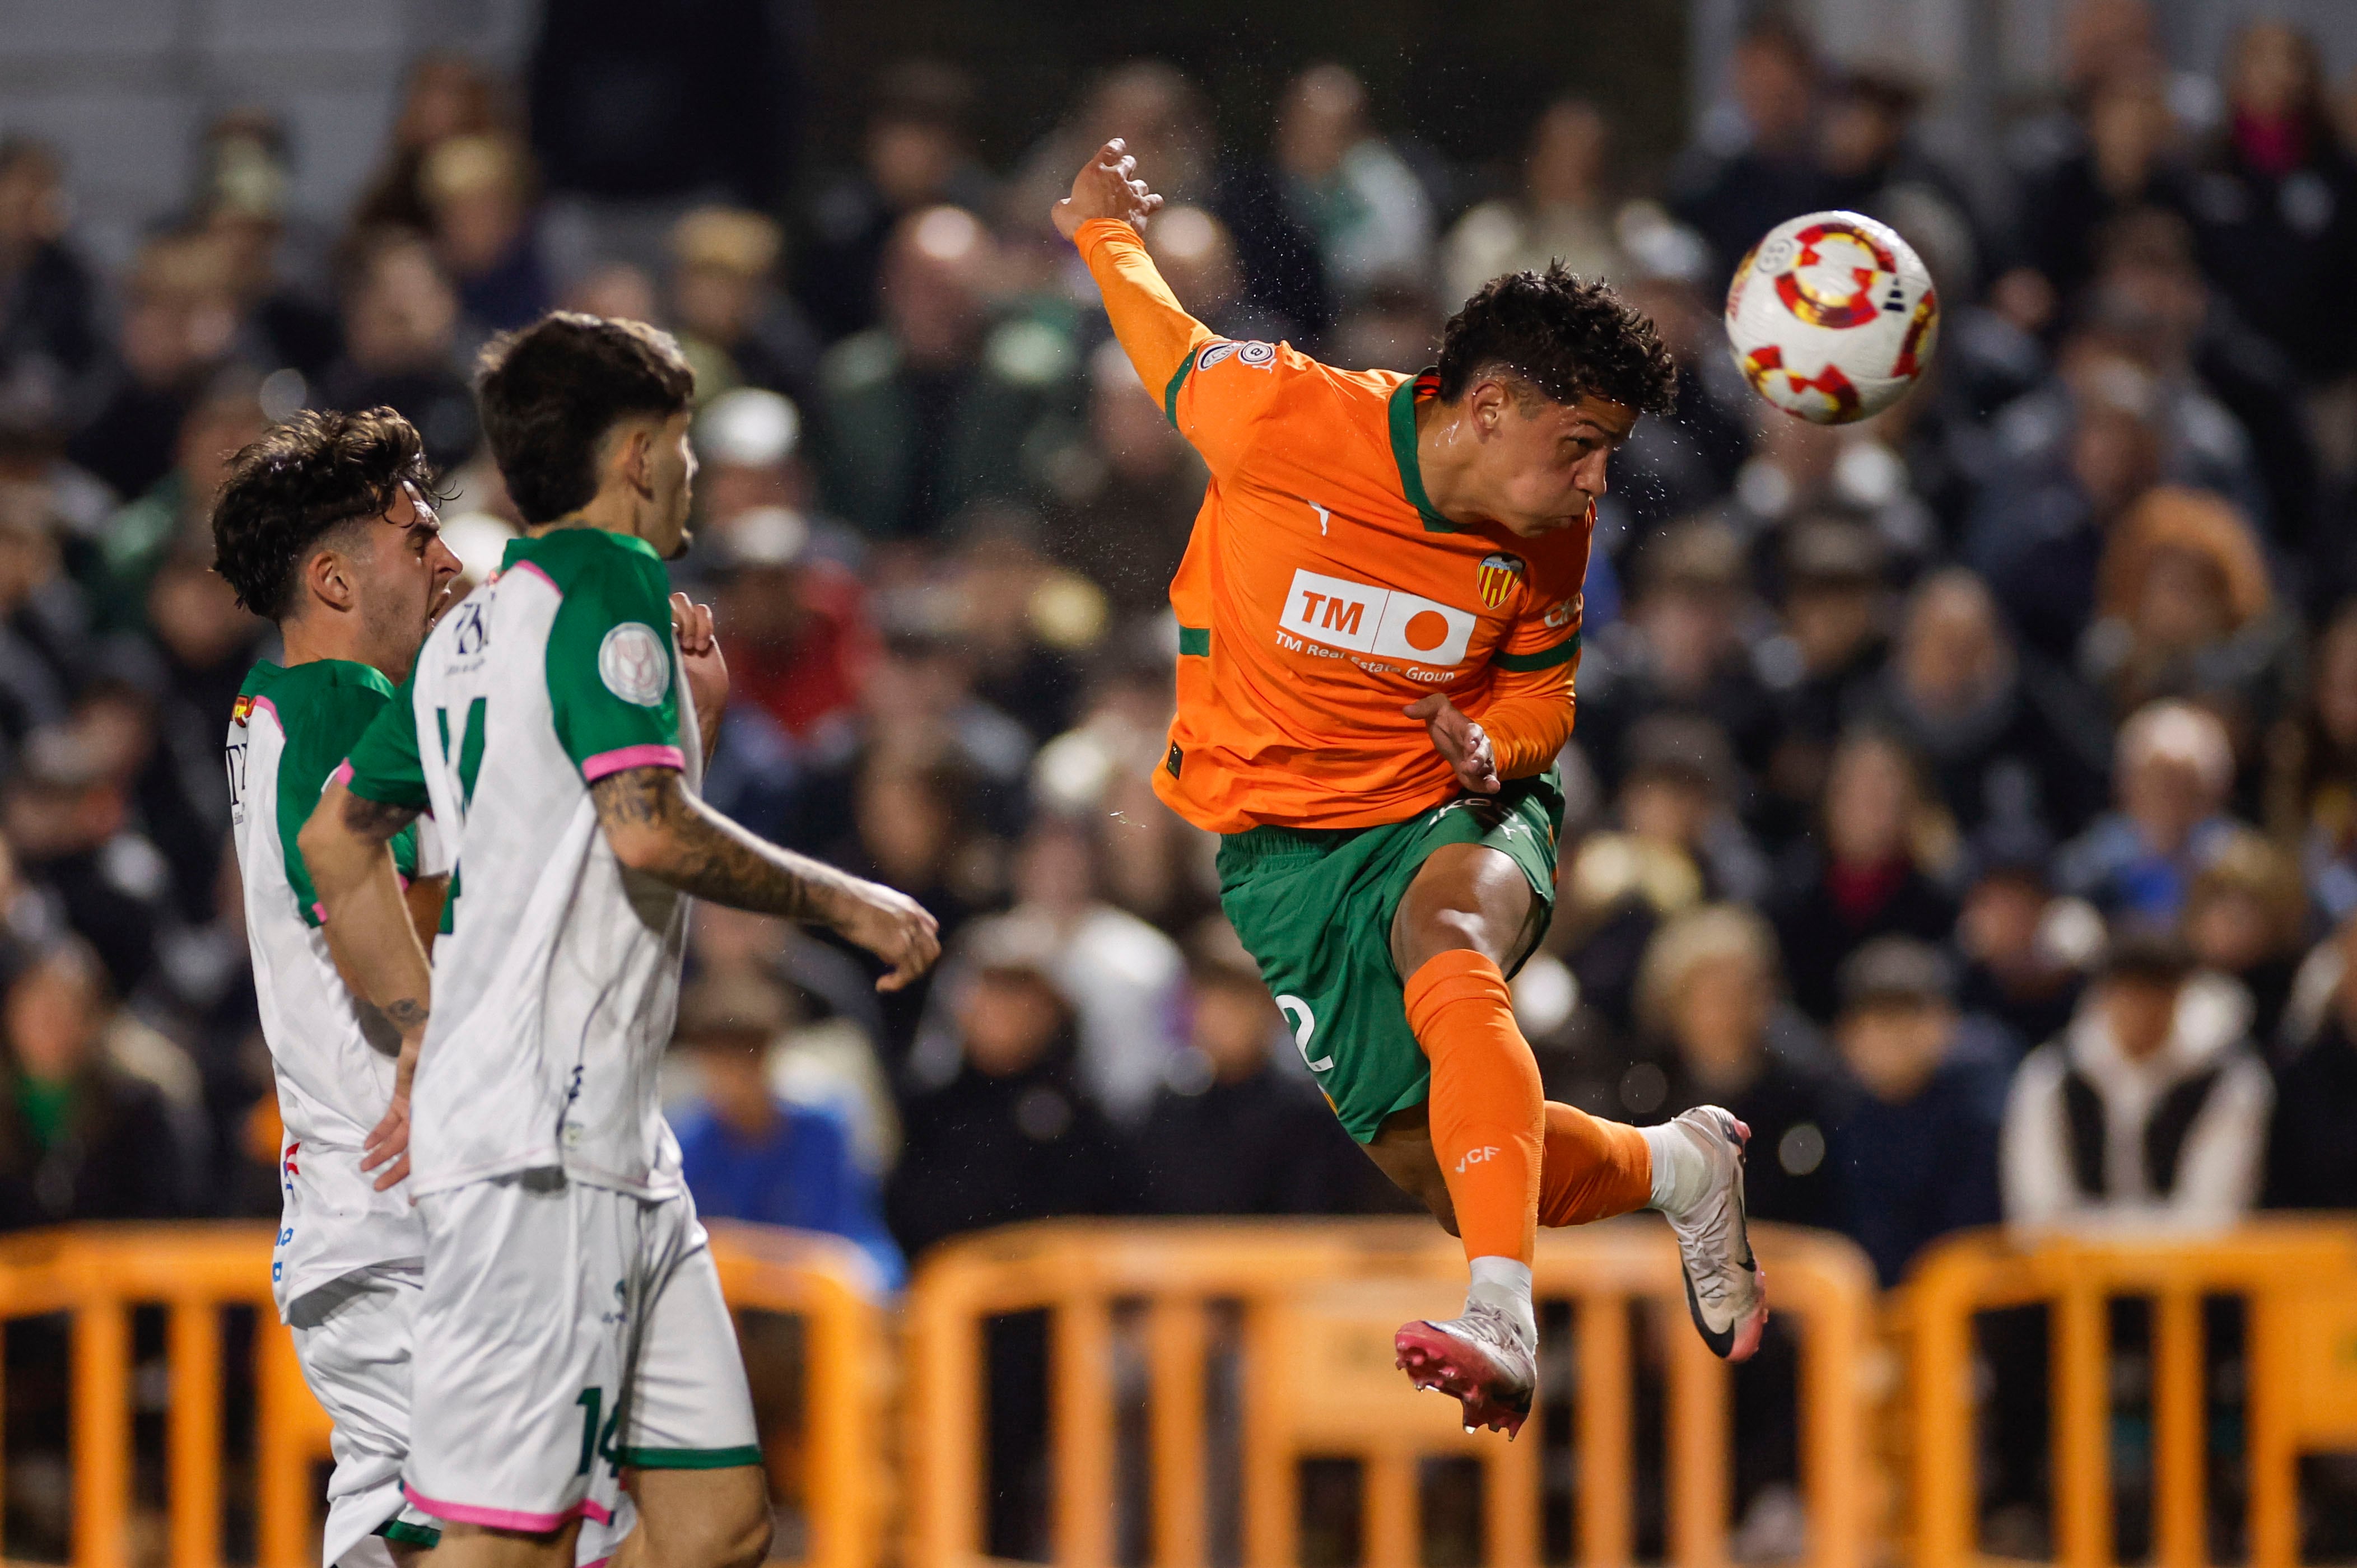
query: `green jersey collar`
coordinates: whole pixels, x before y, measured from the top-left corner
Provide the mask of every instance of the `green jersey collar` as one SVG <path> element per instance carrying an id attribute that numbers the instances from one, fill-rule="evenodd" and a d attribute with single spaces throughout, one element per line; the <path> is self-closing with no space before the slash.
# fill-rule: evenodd
<path id="1" fill-rule="evenodd" d="M 1455 532 L 1462 531 L 1433 508 L 1422 481 L 1416 450 L 1415 403 L 1424 396 L 1437 395 L 1438 384 L 1437 370 L 1429 368 L 1400 382 L 1389 400 L 1389 424 L 1392 445 L 1405 498 L 1416 509 L 1428 532 Z"/>
<path id="2" fill-rule="evenodd" d="M 520 535 L 509 541 L 502 554 L 500 570 L 508 570 L 519 558 L 527 558 L 532 548 L 542 544 L 558 534 L 601 534 L 621 547 L 643 553 L 648 558 L 660 564 L 662 558 L 642 539 L 601 529 L 574 518 L 566 518 L 549 525 L 537 533 Z"/>

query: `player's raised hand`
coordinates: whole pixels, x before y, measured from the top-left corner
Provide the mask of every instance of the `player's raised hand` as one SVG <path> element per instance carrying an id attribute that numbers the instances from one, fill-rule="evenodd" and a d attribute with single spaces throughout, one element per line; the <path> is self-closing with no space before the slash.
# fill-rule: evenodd
<path id="1" fill-rule="evenodd" d="M 935 918 L 914 899 L 882 885 L 861 881 L 854 884 L 849 909 L 834 924 L 842 934 L 893 967 L 877 982 L 877 989 L 887 992 L 901 989 L 923 973 L 940 955 L 940 943 Z"/>
<path id="2" fill-rule="evenodd" d="M 1434 748 L 1451 764 L 1460 786 L 1470 792 L 1495 795 L 1502 786 L 1496 772 L 1492 746 L 1482 727 L 1458 709 L 1445 694 L 1434 693 L 1404 708 L 1405 715 L 1424 722 Z"/>
<path id="3" fill-rule="evenodd" d="M 1058 231 L 1069 241 L 1082 222 L 1098 218 L 1118 219 L 1141 228 L 1147 218 L 1163 204 L 1163 197 L 1150 191 L 1146 182 L 1137 177 L 1136 160 L 1127 153 L 1122 138 L 1114 138 L 1103 145 L 1075 177 L 1070 196 L 1051 209 L 1051 219 Z"/>
<path id="4" fill-rule="evenodd" d="M 711 607 L 693 603 L 684 593 L 671 595 L 673 622 L 682 655 L 683 672 L 707 747 L 716 735 L 729 693 L 729 673 L 716 634 Z"/>

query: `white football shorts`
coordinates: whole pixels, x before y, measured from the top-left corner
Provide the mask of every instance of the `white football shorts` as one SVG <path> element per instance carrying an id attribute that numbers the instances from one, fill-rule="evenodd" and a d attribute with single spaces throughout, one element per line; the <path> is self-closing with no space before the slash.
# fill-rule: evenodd
<path id="1" fill-rule="evenodd" d="M 425 1279 L 417 1316 L 411 1448 L 403 1474 L 406 1500 L 433 1519 L 540 1533 L 583 1517 L 585 1532 L 618 1522 L 622 1469 L 717 1468 L 761 1463 L 750 1398 L 732 1318 L 691 1197 L 651 1200 L 564 1179 L 557 1172 L 533 1172 L 461 1185 L 418 1199 L 427 1235 Z"/>

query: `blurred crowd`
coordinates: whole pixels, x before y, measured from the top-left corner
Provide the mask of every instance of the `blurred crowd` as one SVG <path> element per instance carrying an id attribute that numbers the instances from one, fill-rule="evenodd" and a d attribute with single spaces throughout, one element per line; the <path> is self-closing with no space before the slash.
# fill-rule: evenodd
<path id="1" fill-rule="evenodd" d="M 698 368 L 697 542 L 677 578 L 715 606 L 736 686 L 707 793 L 761 834 L 914 892 L 941 918 L 948 956 L 928 985 L 881 998 L 846 950 L 753 916 L 700 911 L 670 1092 L 705 1211 L 840 1230 L 896 1285 L 908 1257 L 960 1230 L 1050 1213 L 1328 1214 L 1397 1206 L 1319 1102 L 1276 1010 L 1218 910 L 1211 843 L 1154 800 L 1177 639 L 1164 599 L 1205 475 L 1129 368 L 1046 210 L 1097 143 L 1122 134 L 1168 205 L 1146 239 L 1181 300 L 1224 336 L 1286 339 L 1345 366 L 1421 367 L 1453 305 L 1491 274 L 1561 257 L 1649 311 L 1682 360 L 1678 412 L 1640 428 L 1598 511 L 1556 921 L 1515 990 L 1552 1096 L 1636 1122 L 1717 1101 L 1750 1122 L 1753 1212 L 1849 1232 L 1890 1283 L 1933 1236 L 1980 1222 L 2218 1224 L 2255 1207 L 2357 1207 L 2357 120 L 2298 30 L 2254 24 L 2209 76 L 2169 70 L 2142 0 L 2084 0 L 2069 9 L 2058 93 L 2021 113 L 1984 167 L 1950 168 L 1928 149 L 1918 83 L 1832 66 L 1772 20 L 1742 38 L 1708 130 L 1660 180 L 1634 188 L 1607 115 L 1577 97 L 1546 104 L 1496 166 L 1450 164 L 1330 63 L 1290 81 L 1264 146 L 1222 144 L 1200 82 L 1154 59 L 1101 70 L 1032 148 L 1002 168 L 975 154 L 975 81 L 952 62 L 909 59 L 877 75 L 855 160 L 824 167 L 716 77 L 768 45 L 672 39 L 634 66 L 665 81 L 619 129 L 577 114 L 613 62 L 555 7 L 526 81 L 438 56 L 415 62 L 380 169 L 344 225 L 323 231 L 289 209 L 286 132 L 266 109 L 225 113 L 205 130 L 188 199 L 112 274 L 76 247 L 72 169 L 37 140 L 0 138 L 0 1223 L 276 1211 L 276 1121 L 246 966 L 219 749 L 232 695 L 271 638 L 210 572 L 206 508 L 228 454 L 297 407 L 394 405 L 419 424 L 455 495 L 445 529 L 474 575 L 494 564 L 513 519 L 479 442 L 466 378 L 481 340 L 557 306 L 659 321 Z M 1837 205 L 1886 219 L 1925 255 L 1946 311 L 1931 380 L 1890 413 L 1840 430 L 1786 420 L 1749 393 L 1714 324 L 1733 261 L 1777 220 Z"/>

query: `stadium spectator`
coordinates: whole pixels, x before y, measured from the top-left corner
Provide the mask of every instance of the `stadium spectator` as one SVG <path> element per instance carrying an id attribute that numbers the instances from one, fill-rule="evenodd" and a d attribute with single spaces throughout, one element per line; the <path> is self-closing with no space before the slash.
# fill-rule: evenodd
<path id="1" fill-rule="evenodd" d="M 351 227 L 356 232 L 386 226 L 423 231 L 431 226 L 431 211 L 420 182 L 424 163 L 433 149 L 447 140 L 502 131 L 507 120 L 506 87 L 489 69 L 461 54 L 434 50 L 420 56 L 409 68 L 383 159 L 353 210 Z"/>
<path id="2" fill-rule="evenodd" d="M 0 364 L 17 371 L 34 362 L 48 367 L 60 381 L 70 381 L 94 370 L 103 347 L 96 318 L 98 286 L 91 269 L 68 242 L 69 212 L 59 155 L 45 144 L 21 136 L 0 137 Z"/>
<path id="3" fill-rule="evenodd" d="M 1891 604 L 1886 583 L 1887 553 L 1875 534 L 1862 523 L 1827 516 L 1799 519 L 1785 531 L 1782 553 L 1781 634 L 1770 657 L 1760 660 L 1778 683 L 1780 745 L 1770 765 L 1770 788 L 1805 807 L 1824 787 L 1828 757 L 1842 731 L 1862 703 L 1887 660 Z"/>
<path id="4" fill-rule="evenodd" d="M 145 625 L 148 585 L 164 560 L 178 546 L 208 540 L 210 500 L 226 472 L 229 456 L 264 433 L 267 424 L 252 377 L 233 371 L 221 373 L 188 408 L 174 436 L 172 467 L 160 479 L 104 523 L 96 550 L 84 553 L 78 567 L 94 628 L 103 632 L 134 631 Z"/>
<path id="5" fill-rule="evenodd" d="M 1895 656 L 1862 705 L 1863 714 L 1903 739 L 1920 758 L 1943 806 L 1968 835 L 1991 825 L 2057 835 L 2074 832 L 2101 809 L 2105 759 L 2090 739 L 2102 732 L 2102 714 L 2062 672 L 2034 664 L 2025 668 L 1985 582 L 1965 569 L 1945 567 L 1918 582 L 1903 615 Z"/>
<path id="6" fill-rule="evenodd" d="M 2338 922 L 2357 910 L 2357 600 L 2341 605 L 2309 650 L 2305 694 L 2294 717 L 2283 721 L 2268 742 L 2267 828 L 2280 842 L 2298 845 L 2309 893 L 2328 918 Z"/>
<path id="7" fill-rule="evenodd" d="M 1200 207 L 1175 207 L 1157 213 L 1145 236 L 1148 252 L 1175 295 L 1190 312 L 1223 337 L 1243 340 L 1283 341 L 1299 335 L 1293 320 L 1261 305 L 1245 290 L 1234 237 L 1222 221 Z"/>
<path id="8" fill-rule="evenodd" d="M 1506 272 L 1544 269 L 1555 259 L 1582 277 L 1621 281 L 1629 268 L 1615 229 L 1608 182 L 1611 156 L 1611 124 L 1598 106 L 1585 99 L 1563 98 L 1549 104 L 1533 124 L 1523 156 L 1520 188 L 1514 197 L 1482 202 L 1468 210 L 1449 231 L 1441 252 L 1443 294 L 1452 302 L 1468 298 L 1491 279 Z"/>
<path id="9" fill-rule="evenodd" d="M 2357 1210 L 2357 1142 L 2347 1135 L 2352 1118 L 2357 1116 L 2357 921 L 2346 921 L 2319 947 L 2315 957 L 2335 971 L 2328 1003 L 2303 1038 L 2290 1039 L 2276 1074 L 2276 1097 L 2268 1134 L 2264 1203 L 2270 1208 Z"/>
<path id="10" fill-rule="evenodd" d="M 856 168 L 838 172 L 821 184 L 804 216 L 809 236 L 797 255 L 795 291 L 815 328 L 828 342 L 870 328 L 876 323 L 877 280 L 884 251 L 893 229 L 907 215 L 941 203 L 989 211 L 995 196 L 989 177 L 974 159 L 967 124 L 976 90 L 967 72 L 945 61 L 920 59 L 895 62 L 877 72 Z"/>
<path id="11" fill-rule="evenodd" d="M 325 374 L 317 395 L 325 406 L 349 411 L 392 405 L 420 429 L 429 461 L 445 471 L 462 464 L 475 450 L 479 433 L 472 393 L 457 370 L 461 317 L 458 300 L 426 240 L 413 231 L 378 229 L 353 237 L 343 276 L 344 356 Z"/>
<path id="12" fill-rule="evenodd" d="M 2233 777 L 2233 755 L 2224 725 L 2207 710 L 2170 700 L 2153 703 L 2129 717 L 2115 740 L 2115 785 L 2118 804 L 2063 847 L 2055 863 L 2057 883 L 2064 891 L 2090 899 L 2110 919 L 2145 928 L 2171 927 L 2179 917 L 2190 879 L 2212 858 L 2233 827 L 2224 811 Z"/>
<path id="13" fill-rule="evenodd" d="M 1140 1127 L 1137 1143 L 1151 1211 L 1168 1215 L 1297 1215 L 1351 1212 L 1368 1206 L 1375 1167 L 1341 1131 L 1308 1076 L 1279 1058 L 1294 1050 L 1287 1026 L 1252 961 L 1222 919 L 1197 937 L 1187 983 L 1188 1045 L 1172 1061 Z"/>
<path id="14" fill-rule="evenodd" d="M 1860 948 L 1843 967 L 1840 978 L 1841 1013 L 1835 1031 L 1841 1058 L 1859 1091 L 1826 1133 L 1839 1194 L 1840 1227 L 1865 1249 L 1885 1287 L 1896 1284 L 1921 1249 L 1951 1230 L 1995 1222 L 1999 1217 L 1997 1149 L 2011 1054 L 1996 1033 L 1958 1013 L 1953 1000 L 1953 974 L 1936 949 L 1909 938 L 1889 936 Z"/>
<path id="15" fill-rule="evenodd" d="M 1722 1104 L 1750 1128 L 1752 1152 L 1746 1165 L 1749 1211 L 1761 1219 L 1828 1227 L 1839 1219 L 1833 1169 L 1826 1162 L 1826 1129 L 1837 1120 L 1842 1105 L 1824 1069 L 1823 1042 L 1781 1003 L 1775 937 L 1764 918 L 1740 905 L 1718 904 L 1688 909 L 1664 924 L 1648 945 L 1637 982 L 1636 1014 L 1647 1035 L 1667 1047 L 1667 1088 L 1660 1113 L 1668 1117 L 1697 1104 Z"/>
<path id="16" fill-rule="evenodd" d="M 2003 1155 L 2006 1219 L 2014 1225 L 2158 1224 L 2202 1227 L 2224 1224 L 2254 1206 L 2258 1196 L 2273 1091 L 2265 1068 L 2248 1044 L 2249 1002 L 2232 981 L 2194 971 L 2190 954 L 2170 937 L 2141 936 L 2120 940 L 2066 1033 L 2032 1051 L 2014 1080 L 2006 1107 Z"/>
<path id="17" fill-rule="evenodd" d="M 1753 27 L 1739 42 L 1728 63 L 1728 88 L 1737 119 L 1713 124 L 1705 139 L 1688 153 L 1673 175 L 1670 209 L 1702 234 L 1714 256 L 1713 275 L 1728 277 L 1748 250 L 1778 221 L 1829 206 L 1830 187 L 1813 156 L 1819 69 L 1809 39 L 1789 23 L 1772 16 Z"/>
<path id="18" fill-rule="evenodd" d="M 2292 627 L 2276 606 L 2264 555 L 2246 524 L 2224 500 L 2202 492 L 2161 486 L 2143 497 L 2110 532 L 2098 571 L 2097 616 L 2082 650 L 2086 673 L 2104 687 L 2121 716 L 2163 696 L 2198 702 L 2226 718 L 2233 730 L 2252 737 L 2273 723 L 2286 698 Z"/>
<path id="19" fill-rule="evenodd" d="M 241 319 L 236 356 L 266 368 L 291 367 L 307 381 L 316 381 L 339 349 L 339 325 L 325 300 L 296 280 L 313 246 L 287 213 L 290 176 L 285 128 L 274 116 L 257 109 L 232 110 L 214 122 L 205 135 L 195 211 L 203 232 L 223 249 Z"/>
<path id="20" fill-rule="evenodd" d="M 124 305 L 115 346 L 121 368 L 106 401 L 67 445 L 70 458 L 125 498 L 142 496 L 169 473 L 184 421 L 204 385 L 231 349 L 239 317 L 229 252 L 219 241 L 197 231 L 177 231 L 156 236 L 143 246 L 126 282 Z"/>
<path id="21" fill-rule="evenodd" d="M 2253 1009 L 2247 1032 L 2255 1041 L 2276 1040 L 2293 990 L 2295 975 L 2309 938 L 2309 908 L 2295 861 L 2256 831 L 2239 827 L 2228 833 L 2190 886 L 2180 920 L 2180 935 L 2193 960 L 2207 970 L 2241 982 Z"/>
<path id="22" fill-rule="evenodd" d="M 777 223 L 759 213 L 726 208 L 699 208 L 683 216 L 671 231 L 671 316 L 683 347 L 696 372 L 698 400 L 705 403 L 737 386 L 751 386 L 808 401 L 818 352 L 815 338 L 795 307 L 775 286 L 784 239 Z"/>
<path id="23" fill-rule="evenodd" d="M 2357 167 L 2340 143 L 2330 116 L 2321 62 L 2314 41 L 2286 20 L 2252 21 L 2237 38 L 2224 76 L 2228 120 L 2196 166 L 2188 207 L 2200 236 L 2203 268 L 2239 312 L 2312 382 L 2329 381 L 2357 365 L 2357 306 L 2350 300 L 2344 281 L 2357 271 Z"/>
<path id="24" fill-rule="evenodd" d="M 1964 540 L 1964 559 L 1984 576 L 2029 650 L 2067 666 L 2076 656 L 2078 640 L 2093 616 L 2098 564 L 2108 531 L 2160 476 L 2161 443 L 2148 382 L 2123 361 L 2108 358 L 2060 401 L 2050 391 L 2019 399 L 1999 415 L 1990 461 L 2003 465 L 1989 475 L 1972 508 Z M 2068 424 L 2059 435 L 2046 428 L 2050 421 Z"/>
<path id="25" fill-rule="evenodd" d="M 2068 1025 L 2083 985 L 2083 964 L 2104 935 L 2100 917 L 2082 902 L 2057 900 L 2050 881 L 2053 840 L 2033 828 L 2000 823 L 1979 835 L 1968 851 L 1968 873 L 1953 940 L 1964 965 L 1958 986 L 1959 1005 L 2007 1027 L 2019 1050 L 2053 1036 Z"/>
<path id="26" fill-rule="evenodd" d="M 833 1111 L 786 1102 L 771 1090 L 768 1070 L 769 1051 L 791 1023 L 786 998 L 774 982 L 756 974 L 710 975 L 683 991 L 674 1036 L 694 1069 L 698 1097 L 673 1119 L 685 1177 L 702 1217 L 747 1220 L 834 1234 L 853 1242 L 866 1254 L 880 1289 L 897 1292 L 905 1276 L 905 1262 L 885 1227 L 874 1179 L 856 1160 L 848 1129 Z"/>
<path id="27" fill-rule="evenodd" d="M 1733 745 L 1739 763 L 1755 773 L 1763 769 L 1776 741 L 1775 707 L 1749 655 L 1741 634 L 1756 612 L 1742 543 L 1732 529 L 1717 521 L 1691 519 L 1663 532 L 1641 547 L 1636 564 L 1637 591 L 1623 619 L 1601 628 L 1586 640 L 1580 680 L 1578 728 L 1584 751 L 1608 787 L 1617 784 L 1629 763 L 1628 736 L 1640 719 L 1660 710 L 1696 714 L 1717 723 Z"/>
<path id="28" fill-rule="evenodd" d="M 121 1065 L 108 1047 L 119 1022 L 102 966 L 86 946 L 70 940 L 34 956 L 9 979 L 0 1021 L 5 1027 L 5 1115 L 0 1115 L 0 1231 L 87 1219 L 166 1219 L 198 1210 L 198 1196 L 190 1187 L 193 1152 L 185 1148 L 164 1090 Z"/>
<path id="29" fill-rule="evenodd" d="M 1168 588 L 1185 550 L 1207 478 L 1200 458 L 1171 425 L 1154 392 L 1143 387 L 1118 344 L 1107 340 L 1088 360 L 1088 431 L 1057 452 L 1048 467 L 1051 505 L 1042 541 L 1051 555 L 1104 590 L 1115 610 L 1125 616 L 1156 614 L 1168 602 Z M 1158 218 L 1153 229 L 1157 239 L 1192 214 L 1209 235 L 1214 220 L 1186 209 Z"/>
<path id="30" fill-rule="evenodd" d="M 1185 972 L 1177 944 L 1146 923 L 1101 898 L 1095 868 L 1096 842 L 1081 822 L 1042 816 L 1017 850 L 1013 875 L 1014 907 L 991 925 L 996 938 L 1054 955 L 1051 978 L 1074 1012 L 1080 1080 L 1100 1107 L 1120 1126 L 1135 1126 L 1182 1046 L 1179 1033 Z"/>
<path id="31" fill-rule="evenodd" d="M 1917 84 L 1890 70 L 1867 68 L 1850 70 L 1836 79 L 1826 91 L 1818 126 L 1816 158 L 1827 186 L 1826 206 L 1867 213 L 1892 226 L 1921 252 L 1945 298 L 1965 299 L 1978 294 L 1986 245 L 1979 231 L 1974 205 L 1963 181 L 1941 162 L 1927 154 L 1911 132 L 1922 94 Z"/>
<path id="32" fill-rule="evenodd" d="M 1027 447 L 1049 414 L 1066 406 L 1074 364 L 1069 339 L 1040 321 L 1015 318 L 993 325 L 987 296 L 996 245 L 977 217 L 963 209 L 942 206 L 910 214 L 896 229 L 883 261 L 883 326 L 837 343 L 820 366 L 823 491 L 834 510 L 874 539 L 919 542 L 930 539 L 948 518 L 978 498 L 1026 499 L 1034 486 L 1024 462 Z"/>
<path id="33" fill-rule="evenodd" d="M 1411 167 L 1374 128 L 1363 83 L 1344 66 L 1326 62 L 1307 69 L 1289 84 L 1278 106 L 1272 149 L 1274 171 L 1298 222 L 1315 238 L 1329 281 L 1346 306 L 1380 284 L 1423 285 L 1429 267 L 1434 227 L 1430 199 Z"/>
<path id="34" fill-rule="evenodd" d="M 1955 921 L 1955 901 L 1925 869 L 1943 852 L 1953 854 L 1953 828 L 1935 804 L 1926 800 L 1915 760 L 1895 738 L 1861 729 L 1843 738 L 1827 768 L 1817 841 L 1803 852 L 1777 907 L 1776 924 L 1794 1000 L 1803 1012 L 1823 1023 L 1832 1020 L 1842 997 L 1837 978 L 1850 956 L 1878 938 L 1904 936 L 1932 944 L 1946 941 Z"/>
<path id="35" fill-rule="evenodd" d="M 436 144 L 423 160 L 417 182 L 427 209 L 436 255 L 455 289 L 462 310 L 479 335 L 526 326 L 550 307 L 554 293 L 536 232 L 534 177 L 527 150 L 519 140 L 503 134 L 452 136 Z"/>
<path id="36" fill-rule="evenodd" d="M 2075 130 L 2075 146 L 2026 175 L 2021 190 L 2020 252 L 2061 300 L 2072 300 L 2094 274 L 2098 237 L 2107 222 L 2147 205 L 2182 209 L 2185 173 L 2174 152 L 2176 129 L 2167 94 L 2169 86 L 2158 70 L 2124 60 L 2110 65 L 2089 86 Z"/>
<path id="37" fill-rule="evenodd" d="M 1076 1007 L 1051 977 L 1061 957 L 1019 929 L 995 923 L 977 928 L 962 946 L 959 975 L 945 975 L 935 989 L 954 993 L 946 1012 L 947 1077 L 904 1101 L 907 1149 L 888 1189 L 888 1211 L 894 1232 L 912 1258 L 940 1240 L 984 1227 L 1055 1215 L 1130 1213 L 1139 1205 L 1135 1165 L 1080 1081 Z"/>

